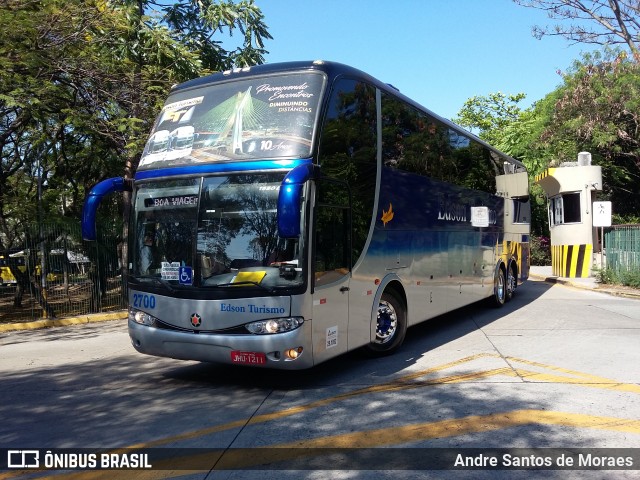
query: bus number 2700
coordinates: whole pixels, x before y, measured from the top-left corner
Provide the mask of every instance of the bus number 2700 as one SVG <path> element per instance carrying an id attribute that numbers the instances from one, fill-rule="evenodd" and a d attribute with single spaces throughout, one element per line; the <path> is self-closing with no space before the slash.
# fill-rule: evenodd
<path id="1" fill-rule="evenodd" d="M 133 293 L 133 308 L 145 308 L 154 309 L 156 305 L 156 301 L 155 296 L 151 295 Z"/>

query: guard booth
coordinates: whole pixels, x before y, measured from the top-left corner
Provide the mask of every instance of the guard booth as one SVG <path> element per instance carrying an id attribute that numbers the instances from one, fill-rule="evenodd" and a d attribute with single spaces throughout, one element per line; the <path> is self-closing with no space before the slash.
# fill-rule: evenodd
<path id="1" fill-rule="evenodd" d="M 597 191 L 602 189 L 602 176 L 601 167 L 591 165 L 591 154 L 587 152 L 580 152 L 577 162 L 564 162 L 558 167 L 550 167 L 543 173 L 536 176 L 535 180 L 543 189 L 548 200 L 548 218 L 550 233 L 553 275 L 572 278 L 590 277 L 593 261 L 594 245 L 598 245 L 597 238 L 597 230 L 593 226 L 593 204 Z"/>

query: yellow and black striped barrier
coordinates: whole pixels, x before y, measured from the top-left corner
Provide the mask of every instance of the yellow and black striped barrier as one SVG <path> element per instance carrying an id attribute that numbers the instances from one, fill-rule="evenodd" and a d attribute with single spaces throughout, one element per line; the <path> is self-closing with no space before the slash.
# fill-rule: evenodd
<path id="1" fill-rule="evenodd" d="M 553 275 L 570 278 L 586 278 L 590 276 L 590 270 L 592 257 L 593 245 L 589 244 L 583 244 L 579 245 L 551 245 L 552 263 L 552 269 Z"/>
<path id="2" fill-rule="evenodd" d="M 515 259 L 517 267 L 517 277 L 520 283 L 528 278 L 530 256 L 528 242 L 519 242 L 507 240 L 503 240 L 502 244 L 496 244 L 496 255 L 501 256 L 506 265 L 511 258 Z"/>
<path id="3" fill-rule="evenodd" d="M 539 182 L 547 177 L 553 177 L 557 169 L 557 168 L 553 167 L 549 167 L 543 172 L 542 173 L 535 176 L 535 183 L 541 183 Z"/>

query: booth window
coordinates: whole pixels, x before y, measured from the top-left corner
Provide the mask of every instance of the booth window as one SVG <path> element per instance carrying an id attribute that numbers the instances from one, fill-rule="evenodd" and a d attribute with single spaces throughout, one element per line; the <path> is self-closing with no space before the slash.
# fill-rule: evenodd
<path id="1" fill-rule="evenodd" d="M 580 206 L 581 200 L 581 196 L 580 192 L 571 192 L 562 194 L 549 199 L 549 222 L 550 226 L 573 223 L 581 223 L 581 210 Z"/>

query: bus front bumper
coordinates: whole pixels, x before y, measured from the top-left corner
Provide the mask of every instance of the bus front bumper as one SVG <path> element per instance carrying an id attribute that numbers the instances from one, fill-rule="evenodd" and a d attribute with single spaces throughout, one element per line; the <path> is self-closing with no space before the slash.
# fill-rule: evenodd
<path id="1" fill-rule="evenodd" d="M 311 328 L 310 320 L 293 331 L 269 335 L 226 335 L 169 330 L 142 325 L 129 319 L 128 324 L 129 335 L 133 346 L 138 352 L 150 355 L 186 360 L 232 364 L 238 364 L 278 369 L 301 369 L 313 367 Z"/>

